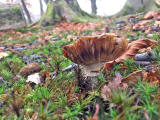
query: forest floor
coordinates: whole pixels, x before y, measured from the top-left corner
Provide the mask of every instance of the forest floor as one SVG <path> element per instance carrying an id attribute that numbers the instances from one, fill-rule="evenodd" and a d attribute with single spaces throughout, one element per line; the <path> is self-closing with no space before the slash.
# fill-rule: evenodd
<path id="1" fill-rule="evenodd" d="M 74 63 L 63 56 L 62 46 L 72 43 L 79 38 L 85 36 L 93 36 L 110 32 L 115 34 L 120 37 L 125 37 L 130 42 L 143 38 L 148 38 L 160 42 L 160 15 L 158 16 L 151 15 L 144 19 L 144 14 L 140 15 L 131 15 L 121 18 L 108 18 L 102 23 L 94 24 L 96 23 L 70 23 L 62 22 L 54 26 L 42 28 L 20 28 L 0 31 L 0 120 L 64 120 L 62 119 L 70 120 L 158 120 L 160 117 L 160 86 L 159 88 L 160 80 L 160 44 L 154 46 L 154 47 L 141 50 L 140 53 L 148 54 L 150 51 L 154 52 L 155 59 L 147 58 L 149 59 L 144 59 L 137 64 L 135 63 L 135 59 L 127 59 L 123 62 L 119 64 L 115 64 L 113 68 L 109 70 L 101 72 L 97 77 L 98 81 L 97 89 L 91 90 L 90 91 L 84 90 L 82 91 L 77 81 L 76 74 L 73 68 L 67 71 L 63 70 Z M 121 86 L 123 83 L 122 78 L 127 80 L 124 85 L 126 86 L 123 90 Z M 28 76 L 32 74 L 30 81 Z M 29 67 L 24 67 L 31 64 L 33 65 Z M 112 86 L 116 85 L 116 89 Z"/>

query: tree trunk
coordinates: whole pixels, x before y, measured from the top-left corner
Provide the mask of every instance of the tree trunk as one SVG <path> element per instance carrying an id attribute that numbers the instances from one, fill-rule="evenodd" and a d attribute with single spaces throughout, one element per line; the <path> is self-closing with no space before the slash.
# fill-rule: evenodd
<path id="1" fill-rule="evenodd" d="M 96 0 L 91 0 L 91 2 L 92 14 L 97 14 L 97 9 Z"/>
<path id="2" fill-rule="evenodd" d="M 160 8 L 160 1 L 159 0 L 155 0 L 155 5 L 158 7 L 156 8 Z"/>
<path id="3" fill-rule="evenodd" d="M 144 4 L 143 0 L 141 0 L 141 4 L 143 5 Z"/>
<path id="4" fill-rule="evenodd" d="M 77 21 L 77 22 L 81 21 L 85 21 L 84 17 L 89 16 L 87 17 L 92 17 L 94 16 L 90 15 L 87 13 L 81 10 L 81 8 L 80 8 L 78 3 L 77 0 L 58 0 L 54 1 L 50 0 L 49 1 L 47 5 L 47 9 L 45 13 L 43 15 L 40 20 L 40 25 L 43 26 L 52 25 L 63 20 L 66 20 L 68 22 Z"/>
<path id="5" fill-rule="evenodd" d="M 48 4 L 49 0 L 44 0 L 45 3 Z"/>
<path id="6" fill-rule="evenodd" d="M 40 13 L 42 17 L 43 14 L 43 7 L 42 0 L 39 0 L 40 6 Z"/>
<path id="7" fill-rule="evenodd" d="M 24 10 L 26 14 L 29 24 L 33 22 L 32 21 L 28 10 L 25 4 L 24 0 L 21 0 L 21 3 Z"/>

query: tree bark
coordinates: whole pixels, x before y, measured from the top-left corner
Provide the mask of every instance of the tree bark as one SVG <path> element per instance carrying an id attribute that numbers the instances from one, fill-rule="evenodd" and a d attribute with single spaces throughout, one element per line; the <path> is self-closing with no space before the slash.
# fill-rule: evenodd
<path id="1" fill-rule="evenodd" d="M 91 0 L 91 2 L 92 14 L 97 14 L 97 9 L 96 0 Z"/>
<path id="2" fill-rule="evenodd" d="M 39 0 L 40 6 L 40 13 L 42 17 L 43 14 L 43 7 L 42 0 Z"/>
<path id="3" fill-rule="evenodd" d="M 24 0 L 21 0 L 21 3 L 24 10 L 26 14 L 29 24 L 33 22 L 32 21 L 28 10 L 25 4 Z"/>
<path id="4" fill-rule="evenodd" d="M 77 0 L 58 0 L 54 1 L 50 0 L 49 1 L 47 5 L 47 9 L 45 13 L 43 15 L 40 20 L 40 25 L 43 26 L 52 25 L 63 20 L 66 20 L 68 22 L 77 21 L 77 22 L 86 20 L 83 18 L 87 16 L 89 17 L 93 17 L 94 16 L 90 15 L 82 10 L 81 9 L 78 4 Z"/>
<path id="5" fill-rule="evenodd" d="M 46 4 L 47 5 L 49 1 L 50 0 L 44 0 L 44 1 Z"/>
<path id="6" fill-rule="evenodd" d="M 19 4 L 18 4 L 20 8 L 21 13 L 25 23 L 25 27 L 27 24 L 27 23 L 23 10 L 22 6 Z"/>
<path id="7" fill-rule="evenodd" d="M 141 4 L 143 5 L 144 4 L 143 0 L 141 0 Z"/>

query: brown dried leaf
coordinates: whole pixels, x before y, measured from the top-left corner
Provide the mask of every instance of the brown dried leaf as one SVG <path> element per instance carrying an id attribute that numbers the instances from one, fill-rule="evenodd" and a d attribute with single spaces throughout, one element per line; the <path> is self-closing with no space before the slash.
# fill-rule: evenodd
<path id="1" fill-rule="evenodd" d="M 150 11 L 144 15 L 144 19 L 149 19 L 153 18 L 155 14 L 156 14 L 158 13 L 154 11 Z"/>
<path id="2" fill-rule="evenodd" d="M 20 74 L 21 75 L 24 77 L 28 77 L 27 76 L 36 72 L 42 71 L 40 70 L 42 69 L 41 66 L 37 63 L 32 63 L 30 64 L 29 64 L 26 66 L 22 68 L 21 67 Z"/>
<path id="3" fill-rule="evenodd" d="M 160 21 L 155 21 L 155 24 L 153 25 L 159 25 L 160 27 Z"/>
<path id="4" fill-rule="evenodd" d="M 112 64 L 116 63 L 119 63 L 123 61 L 128 58 L 132 58 L 135 57 L 135 56 L 138 52 L 140 49 L 147 48 L 157 43 L 157 41 L 151 39 L 143 38 L 145 39 L 140 39 L 132 42 L 128 44 L 128 47 L 126 51 L 119 57 L 113 61 L 106 62 L 104 66 L 105 69 L 108 69 L 108 64 L 114 63 Z"/>
<path id="5" fill-rule="evenodd" d="M 68 35 L 67 38 L 67 39 L 70 43 L 70 41 L 75 41 L 77 39 L 76 36 L 72 35 Z"/>
<path id="6" fill-rule="evenodd" d="M 122 80 L 123 83 L 125 83 L 129 84 L 137 82 L 138 78 L 142 78 L 142 77 L 144 73 L 144 71 L 140 70 L 141 71 L 136 71 L 130 74 L 124 78 Z"/>
<path id="7" fill-rule="evenodd" d="M 148 72 L 145 72 L 143 75 L 143 80 L 147 80 L 147 81 L 152 83 L 155 84 L 159 84 L 160 82 L 160 74 L 158 70 L 152 70 Z"/>
<path id="8" fill-rule="evenodd" d="M 75 30 L 79 31 L 88 30 L 92 30 L 96 27 L 101 26 L 101 24 L 89 23 L 84 23 L 70 22 L 63 21 L 61 22 L 56 24 L 56 33 L 58 31 L 62 31 Z"/>
<path id="9" fill-rule="evenodd" d="M 122 76 L 118 73 L 117 73 L 115 78 L 113 78 L 115 79 L 109 82 L 109 83 L 104 85 L 101 90 L 101 96 L 105 101 L 108 97 L 109 99 L 112 95 L 112 92 L 116 90 L 118 89 L 116 88 L 120 87 L 122 90 L 128 87 L 128 85 L 127 84 L 123 84 L 122 81 Z"/>
<path id="10" fill-rule="evenodd" d="M 130 74 L 124 78 L 122 79 L 122 83 L 133 84 L 131 83 L 136 83 L 139 78 L 140 78 L 144 81 L 151 82 L 149 83 L 155 84 L 159 84 L 160 82 L 160 74 L 157 70 L 153 71 L 155 70 L 152 70 L 148 72 L 141 70 L 140 71 L 136 71 Z"/>

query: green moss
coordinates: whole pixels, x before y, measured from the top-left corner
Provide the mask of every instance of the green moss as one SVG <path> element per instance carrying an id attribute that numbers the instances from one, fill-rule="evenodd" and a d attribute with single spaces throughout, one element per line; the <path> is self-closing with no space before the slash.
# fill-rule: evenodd
<path id="1" fill-rule="evenodd" d="M 74 17 L 72 21 L 75 22 L 79 22 L 83 23 L 88 22 L 88 20 L 83 18 L 77 17 L 75 17 L 75 19 Z"/>
<path id="2" fill-rule="evenodd" d="M 52 1 L 50 1 L 47 6 L 48 6 L 46 11 L 42 17 L 40 21 L 40 25 L 44 26 L 48 24 L 53 24 L 54 23 L 55 15 L 56 17 L 55 12 L 54 4 L 53 6 L 52 3 L 53 5 Z"/>
<path id="3" fill-rule="evenodd" d="M 123 12 L 122 13 L 123 16 L 127 15 L 133 12 L 133 8 L 131 6 L 127 5 L 126 6 Z"/>
<path id="4" fill-rule="evenodd" d="M 52 2 L 50 1 L 47 6 L 47 10 L 45 14 L 42 17 L 40 21 L 40 25 L 43 26 L 52 25 L 56 22 L 61 21 L 64 16 L 68 22 L 83 22 L 94 21 L 92 20 L 97 19 L 97 17 L 93 15 L 91 15 L 81 10 L 79 6 L 77 6 L 77 11 L 74 11 L 70 5 L 69 5 L 63 0 L 59 0 L 54 2 L 52 0 Z"/>
<path id="5" fill-rule="evenodd" d="M 145 6 L 142 6 L 140 7 L 135 11 L 139 13 L 146 11 L 146 10 Z"/>
<path id="6" fill-rule="evenodd" d="M 20 8 L 16 7 L 10 9 L 11 13 L 16 14 L 21 14 L 21 12 Z"/>

